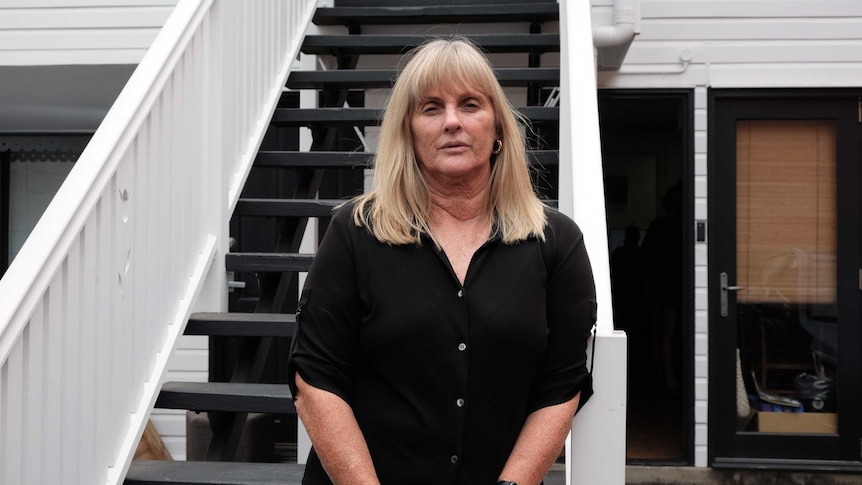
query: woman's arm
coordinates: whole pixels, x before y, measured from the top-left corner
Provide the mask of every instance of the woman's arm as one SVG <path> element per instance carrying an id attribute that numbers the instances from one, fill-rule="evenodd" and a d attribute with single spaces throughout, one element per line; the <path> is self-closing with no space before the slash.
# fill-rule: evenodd
<path id="1" fill-rule="evenodd" d="M 559 455 L 565 443 L 565 439 L 571 428 L 571 422 L 579 403 L 580 393 L 572 399 L 563 403 L 538 409 L 529 415 L 521 431 L 513 449 L 500 475 L 499 480 L 513 481 L 520 485 L 535 485 L 541 483 L 551 466 Z"/>
<path id="2" fill-rule="evenodd" d="M 350 406 L 342 399 L 333 393 L 311 386 L 297 373 L 295 377 L 297 390 L 295 404 L 298 414 L 306 428 L 315 450 L 325 470 L 335 485 L 380 485 L 378 480 L 367 445 Z"/>

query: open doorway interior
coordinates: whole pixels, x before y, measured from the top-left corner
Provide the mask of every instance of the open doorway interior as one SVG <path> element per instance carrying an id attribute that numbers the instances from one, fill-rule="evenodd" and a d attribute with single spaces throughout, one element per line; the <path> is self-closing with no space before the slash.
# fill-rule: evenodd
<path id="1" fill-rule="evenodd" d="M 627 461 L 631 463 L 664 464 L 688 462 L 688 439 L 691 423 L 687 416 L 687 371 L 690 366 L 687 342 L 694 326 L 686 303 L 687 283 L 686 273 L 692 270 L 685 239 L 690 202 L 686 202 L 689 152 L 688 93 L 667 93 L 606 91 L 599 95 L 600 117 L 615 327 L 628 333 L 628 368 Z"/>

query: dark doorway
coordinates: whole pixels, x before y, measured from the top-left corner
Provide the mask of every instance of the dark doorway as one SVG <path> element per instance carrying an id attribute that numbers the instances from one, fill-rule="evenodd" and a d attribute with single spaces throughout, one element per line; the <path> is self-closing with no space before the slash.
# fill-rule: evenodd
<path id="1" fill-rule="evenodd" d="M 690 464 L 692 460 L 692 415 L 693 255 L 692 225 L 693 213 L 693 109 L 691 91 L 604 91 L 599 94 L 599 104 L 615 327 L 628 333 L 628 363 L 627 462 L 632 463 L 663 464 Z"/>

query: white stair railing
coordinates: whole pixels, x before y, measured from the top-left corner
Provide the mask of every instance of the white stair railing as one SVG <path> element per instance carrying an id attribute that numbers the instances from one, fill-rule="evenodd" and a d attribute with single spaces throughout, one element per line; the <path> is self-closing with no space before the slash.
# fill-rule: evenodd
<path id="1" fill-rule="evenodd" d="M 122 481 L 157 394 L 167 361 L 193 307 L 201 299 L 216 310 L 226 306 L 226 278 L 224 268 L 228 222 L 318 0 L 181 0 L 0 283 L 0 484 L 116 484 Z"/>
<path id="2" fill-rule="evenodd" d="M 595 394 L 574 419 L 570 437 L 567 441 L 566 485 L 621 485 L 625 483 L 626 403 L 627 353 L 625 332 L 614 330 L 611 297 L 610 272 L 596 84 L 596 69 L 591 20 L 590 2 L 579 0 L 560 0 L 560 19 L 561 41 L 560 166 L 559 205 L 561 211 L 572 217 L 582 228 L 596 283 L 598 306 L 597 330 L 591 345 L 595 347 L 590 364 L 593 370 Z"/>

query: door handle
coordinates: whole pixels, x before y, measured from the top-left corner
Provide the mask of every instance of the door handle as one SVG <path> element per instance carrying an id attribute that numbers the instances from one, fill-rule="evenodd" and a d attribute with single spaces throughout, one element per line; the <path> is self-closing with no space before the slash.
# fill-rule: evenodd
<path id="1" fill-rule="evenodd" d="M 728 286 L 728 276 L 726 272 L 722 272 L 720 275 L 720 313 L 722 317 L 728 317 L 728 292 L 745 290 L 745 286 Z"/>

